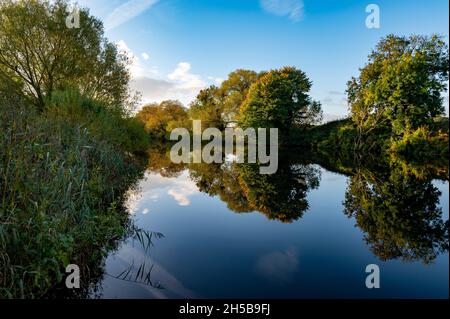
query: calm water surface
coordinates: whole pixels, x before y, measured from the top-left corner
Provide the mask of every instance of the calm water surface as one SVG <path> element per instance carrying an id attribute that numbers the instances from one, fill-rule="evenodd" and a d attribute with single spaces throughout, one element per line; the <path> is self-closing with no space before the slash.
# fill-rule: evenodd
<path id="1" fill-rule="evenodd" d="M 421 171 L 398 163 L 387 168 L 348 167 L 341 165 L 325 169 L 328 165 L 297 159 L 291 154 L 287 160 L 281 159 L 278 174 L 270 176 L 260 176 L 256 165 L 218 164 L 199 164 L 186 167 L 164 162 L 163 155 L 150 159 L 152 164 L 138 188 L 130 193 L 127 206 L 135 224 L 141 231 L 141 235 L 130 238 L 106 258 L 103 278 L 94 296 L 106 298 L 368 298 L 414 297 L 448 298 L 449 292 L 448 222 L 449 200 L 448 181 L 430 168 Z M 367 264 L 378 264 L 381 274 L 381 289 L 367 289 L 365 285 Z"/>

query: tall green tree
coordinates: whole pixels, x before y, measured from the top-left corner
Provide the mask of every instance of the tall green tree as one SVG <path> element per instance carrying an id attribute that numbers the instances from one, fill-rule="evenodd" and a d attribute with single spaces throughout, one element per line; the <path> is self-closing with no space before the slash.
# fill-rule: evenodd
<path id="1" fill-rule="evenodd" d="M 223 111 L 222 97 L 221 97 L 219 88 L 215 86 L 211 86 L 207 88 L 200 91 L 195 100 L 191 103 L 189 111 L 189 115 L 191 119 L 196 120 L 201 120 L 203 127 L 214 127 L 223 130 L 226 125 L 224 118 L 222 117 Z"/>
<path id="2" fill-rule="evenodd" d="M 319 122 L 322 116 L 322 112 L 320 103 L 313 100 L 309 95 L 312 84 L 304 72 L 293 67 L 285 67 L 278 70 L 273 70 L 261 76 L 250 88 L 246 99 L 240 107 L 239 120 L 240 124 L 244 127 L 270 127 L 279 128 L 283 135 L 288 136 L 292 127 L 297 126 L 308 125 Z"/>
<path id="3" fill-rule="evenodd" d="M 226 122 L 232 122 L 236 121 L 237 117 L 241 105 L 246 98 L 248 91 L 250 87 L 258 78 L 259 74 L 253 71 L 243 69 L 239 69 L 229 74 L 227 79 L 221 85 L 219 91 L 222 101 L 222 116 Z"/>
<path id="4" fill-rule="evenodd" d="M 434 117 L 443 114 L 444 110 L 441 93 L 446 91 L 446 82 L 448 81 L 449 63 L 448 47 L 442 39 L 435 35 L 430 37 L 422 36 L 398 37 L 400 36 L 389 35 L 378 43 L 377 47 L 369 56 L 369 61 L 360 71 L 359 77 L 351 79 L 348 83 L 347 92 L 351 115 L 358 128 L 360 143 L 365 135 L 376 129 L 385 126 L 395 134 L 400 135 L 407 130 L 412 130 L 430 123 Z"/>
<path id="5" fill-rule="evenodd" d="M 223 129 L 230 123 L 236 122 L 240 107 L 243 102 L 246 98 L 250 86 L 257 80 L 260 75 L 253 71 L 243 69 L 239 69 L 230 73 L 225 81 L 218 87 L 214 85 L 200 91 L 195 100 L 191 103 L 190 110 L 190 115 L 192 119 L 198 120 L 202 120 L 205 126 Z"/>
<path id="6" fill-rule="evenodd" d="M 128 90 L 129 74 L 127 67 L 129 62 L 127 56 L 118 52 L 116 46 L 108 41 L 104 36 L 103 26 L 101 21 L 90 15 L 88 9 L 81 9 L 75 13 L 79 15 L 79 25 L 70 25 L 66 22 L 74 10 L 67 0 L 46 1 L 42 0 L 5 0 L 0 3 L 0 79 L 5 78 L 15 83 L 18 92 L 41 108 L 54 91 L 69 88 L 75 88 L 89 97 L 111 104 L 120 105 L 127 101 L 129 94 Z"/>

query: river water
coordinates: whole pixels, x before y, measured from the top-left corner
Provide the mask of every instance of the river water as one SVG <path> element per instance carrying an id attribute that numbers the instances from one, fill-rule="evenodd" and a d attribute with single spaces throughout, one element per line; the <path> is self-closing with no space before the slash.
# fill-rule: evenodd
<path id="1" fill-rule="evenodd" d="M 448 169 L 434 166 L 420 167 L 399 163 L 368 165 L 348 165 L 336 159 L 326 161 L 308 159 L 293 152 L 288 156 L 281 158 L 278 172 L 273 175 L 260 175 L 256 164 L 192 164 L 188 166 L 171 164 L 166 158 L 167 154 L 153 154 L 148 170 L 136 189 L 130 190 L 126 206 L 137 232 L 121 243 L 117 249 L 109 254 L 104 264 L 104 275 L 90 296 L 104 298 L 418 298 L 448 298 L 449 292 L 448 221 L 449 201 Z M 378 265 L 380 288 L 370 289 L 366 287 L 366 267 L 371 264 Z"/>

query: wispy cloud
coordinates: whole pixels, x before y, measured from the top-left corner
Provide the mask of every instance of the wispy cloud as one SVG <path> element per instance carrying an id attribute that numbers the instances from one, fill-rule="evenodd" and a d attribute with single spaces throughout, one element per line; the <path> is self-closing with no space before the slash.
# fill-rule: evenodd
<path id="1" fill-rule="evenodd" d="M 128 1 L 117 7 L 106 17 L 105 22 L 105 30 L 111 30 L 136 17 L 156 4 L 160 0 L 128 0 Z"/>
<path id="2" fill-rule="evenodd" d="M 292 20 L 296 22 L 300 20 L 303 16 L 304 9 L 303 0 L 260 0 L 260 4 L 263 9 L 268 12 L 275 15 L 280 16 L 288 16 Z"/>

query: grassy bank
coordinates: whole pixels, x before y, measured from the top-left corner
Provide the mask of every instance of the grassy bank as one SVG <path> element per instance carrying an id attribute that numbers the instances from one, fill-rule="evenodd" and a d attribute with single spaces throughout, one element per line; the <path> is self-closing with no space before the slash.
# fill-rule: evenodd
<path id="1" fill-rule="evenodd" d="M 66 265 L 73 263 L 89 268 L 90 262 L 100 259 L 110 244 L 124 235 L 128 218 L 121 209 L 122 195 L 140 175 L 141 167 L 134 153 L 146 149 L 147 139 L 141 124 L 118 110 L 86 98 L 73 91 L 55 93 L 42 113 L 18 97 L 0 96 L 0 103 L 0 212 L 0 297 L 41 297 L 52 287 L 62 281 Z M 81 269 L 85 274 L 90 269 Z"/>

